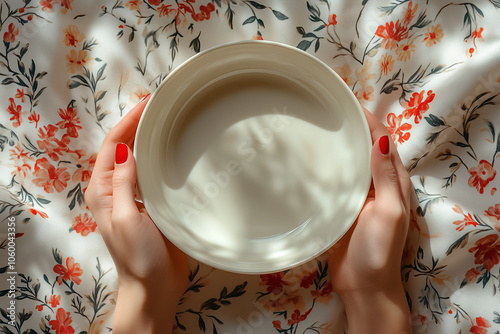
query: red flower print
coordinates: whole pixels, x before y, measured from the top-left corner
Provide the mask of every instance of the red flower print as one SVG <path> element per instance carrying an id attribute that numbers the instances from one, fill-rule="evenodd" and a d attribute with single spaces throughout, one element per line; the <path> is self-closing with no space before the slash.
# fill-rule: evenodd
<path id="1" fill-rule="evenodd" d="M 13 163 L 15 169 L 12 173 L 22 178 L 26 178 L 26 176 L 30 173 L 32 169 L 29 163 L 33 160 L 33 157 L 30 157 L 26 151 L 21 146 L 20 141 L 15 145 L 14 149 L 10 149 L 10 159 Z"/>
<path id="2" fill-rule="evenodd" d="M 60 304 L 61 296 L 59 295 L 52 295 L 47 302 L 54 308 L 56 307 Z"/>
<path id="3" fill-rule="evenodd" d="M 472 217 L 470 213 L 467 214 L 463 213 L 462 209 L 460 207 L 456 206 L 452 209 L 456 212 L 463 214 L 464 218 L 463 220 L 458 220 L 453 222 L 453 224 L 457 225 L 456 231 L 463 231 L 466 226 L 471 226 L 476 227 L 478 224 L 476 220 Z"/>
<path id="4" fill-rule="evenodd" d="M 314 284 L 314 280 L 317 276 L 317 271 L 311 272 L 313 273 L 305 272 L 305 273 L 301 280 L 300 287 L 306 288 L 306 289 L 313 284 Z"/>
<path id="5" fill-rule="evenodd" d="M 10 23 L 8 27 L 8 30 L 4 33 L 3 38 L 5 42 L 12 43 L 16 40 L 15 39 L 19 32 L 19 29 L 15 27 L 16 26 L 12 23 Z"/>
<path id="6" fill-rule="evenodd" d="M 474 325 L 470 328 L 469 332 L 475 334 L 487 334 L 488 330 L 487 328 L 490 328 L 491 326 L 488 320 L 485 319 L 481 317 L 478 317 L 475 319 L 476 325 Z"/>
<path id="7" fill-rule="evenodd" d="M 409 140 L 410 136 L 409 129 L 411 131 L 412 125 L 408 123 L 402 123 L 403 119 L 403 114 L 397 116 L 393 113 L 387 114 L 387 121 L 388 125 L 387 128 L 394 142 L 397 142 L 401 144 Z"/>
<path id="8" fill-rule="evenodd" d="M 13 121 L 13 126 L 16 127 L 20 126 L 22 121 L 22 113 L 23 115 L 22 106 L 20 105 L 16 105 L 14 98 L 9 98 L 10 105 L 7 109 L 7 110 L 12 117 L 11 116 L 10 120 Z"/>
<path id="9" fill-rule="evenodd" d="M 72 10 L 71 3 L 74 0 L 60 0 L 60 4 L 62 8 L 62 11 L 60 11 L 64 14 L 66 14 L 68 10 Z"/>
<path id="10" fill-rule="evenodd" d="M 71 280 L 78 285 L 82 282 L 79 276 L 81 276 L 83 272 L 80 267 L 80 263 L 75 263 L 73 257 L 68 257 L 66 260 L 66 268 L 62 264 L 58 264 L 54 266 L 53 271 L 58 274 L 57 281 L 60 286 L 64 281 Z"/>
<path id="11" fill-rule="evenodd" d="M 491 234 L 475 242 L 475 246 L 468 250 L 470 253 L 474 253 L 475 259 L 474 264 L 482 264 L 484 268 L 489 272 L 494 266 L 500 262 L 500 244 L 499 235 L 495 234 Z"/>
<path id="12" fill-rule="evenodd" d="M 38 147 L 48 155 L 52 160 L 57 161 L 60 155 L 61 155 L 68 150 L 67 146 L 71 140 L 67 134 L 62 136 L 61 141 L 55 137 L 55 135 L 58 129 L 55 125 L 50 124 L 39 129 L 38 135 L 41 140 L 37 140 Z"/>
<path id="13" fill-rule="evenodd" d="M 282 321 L 276 320 L 272 322 L 274 328 L 279 329 L 277 330 L 282 330 L 281 323 L 281 322 Z"/>
<path id="14" fill-rule="evenodd" d="M 292 325 L 297 324 L 305 320 L 311 311 L 312 309 L 311 307 L 305 314 L 301 314 L 301 312 L 297 309 L 292 313 L 291 317 L 288 321 L 288 325 Z"/>
<path id="15" fill-rule="evenodd" d="M 327 26 L 331 26 L 329 25 L 335 26 L 337 23 L 337 18 L 336 14 L 333 14 L 328 17 L 328 22 Z"/>
<path id="16" fill-rule="evenodd" d="M 43 305 L 38 305 L 34 307 L 39 311 L 42 311 L 43 309 Z"/>
<path id="17" fill-rule="evenodd" d="M 484 194 L 484 189 L 489 183 L 491 181 L 495 178 L 496 172 L 488 161 L 480 160 L 478 167 L 473 167 L 469 169 L 469 174 L 471 175 L 468 181 L 468 185 L 471 187 L 475 187 L 480 194 Z"/>
<path id="18" fill-rule="evenodd" d="M 215 10 L 215 7 L 213 3 L 208 3 L 207 6 L 201 5 L 199 9 L 200 11 L 199 13 L 191 12 L 191 15 L 194 20 L 198 22 L 210 19 L 211 13 L 212 12 Z"/>
<path id="19" fill-rule="evenodd" d="M 285 274 L 284 272 L 277 272 L 279 273 L 275 273 L 260 275 L 261 281 L 258 285 L 267 285 L 267 291 L 276 295 L 281 293 L 283 288 L 283 285 L 287 285 L 290 283 L 283 281 L 283 278 Z"/>
<path id="20" fill-rule="evenodd" d="M 44 188 L 45 192 L 50 193 L 54 192 L 54 188 L 58 192 L 63 191 L 67 186 L 67 182 L 70 178 L 70 174 L 67 172 L 65 167 L 61 168 L 57 168 L 52 165 L 46 158 L 42 158 L 37 160 L 34 168 L 34 172 L 35 178 L 32 182 L 36 185 Z"/>
<path id="21" fill-rule="evenodd" d="M 474 268 L 472 268 L 466 272 L 465 277 L 468 281 L 473 283 L 477 281 L 478 277 L 479 276 L 481 272 L 478 270 Z"/>
<path id="22" fill-rule="evenodd" d="M 405 109 L 403 112 L 403 116 L 408 119 L 414 116 L 414 121 L 418 124 L 422 118 L 422 113 L 426 112 L 429 108 L 429 103 L 433 101 L 435 95 L 432 90 L 429 90 L 424 100 L 424 96 L 425 90 L 422 90 L 420 93 L 414 92 L 410 100 L 405 107 Z"/>
<path id="23" fill-rule="evenodd" d="M 85 213 L 83 216 L 81 214 L 74 218 L 72 227 L 76 232 L 81 234 L 82 236 L 86 236 L 92 232 L 94 232 L 97 226 L 96 222 Z"/>
<path id="24" fill-rule="evenodd" d="M 159 17 L 166 16 L 167 16 L 171 13 L 176 11 L 175 9 L 171 8 L 173 6 L 169 5 L 162 4 L 157 10 L 158 14 L 159 12 Z"/>
<path id="25" fill-rule="evenodd" d="M 380 45 L 386 49 L 392 49 L 397 46 L 400 41 L 408 37 L 408 28 L 402 25 L 398 19 L 396 23 L 392 22 L 388 22 L 384 25 L 380 25 L 376 30 L 375 35 L 382 38 L 381 44 Z"/>
<path id="26" fill-rule="evenodd" d="M 332 292 L 333 294 L 333 288 L 330 282 L 327 282 L 321 290 L 317 291 L 311 291 L 311 295 L 315 298 L 316 302 L 319 302 L 328 305 L 329 301 L 333 298 Z"/>
<path id="27" fill-rule="evenodd" d="M 40 115 L 38 114 L 34 111 L 33 110 L 28 118 L 29 123 L 35 123 L 35 128 L 39 127 L 38 126 L 38 123 L 40 119 Z"/>
<path id="28" fill-rule="evenodd" d="M 153 6 L 158 6 L 161 2 L 163 0 L 148 0 L 149 4 Z"/>
<path id="29" fill-rule="evenodd" d="M 64 308 L 59 308 L 56 313 L 56 319 L 54 320 L 49 321 L 49 325 L 50 325 L 52 330 L 55 330 L 56 334 L 73 334 L 76 332 L 75 331 L 71 325 L 72 321 L 72 319 L 70 315 L 70 312 L 65 312 Z"/>
<path id="30" fill-rule="evenodd" d="M 47 213 L 46 213 L 32 208 L 28 210 L 34 215 L 37 215 L 38 214 L 43 218 L 45 219 L 49 217 Z"/>
<path id="31" fill-rule="evenodd" d="M 21 102 L 24 103 L 25 101 L 25 97 L 24 88 L 20 89 L 22 90 L 18 89 L 17 88 L 17 93 L 15 94 L 15 98 L 17 98 L 21 99 Z"/>
<path id="32" fill-rule="evenodd" d="M 79 28 L 74 25 L 69 25 L 64 31 L 65 35 L 64 42 L 67 46 L 71 46 L 76 47 L 80 42 L 84 40 L 85 37 L 83 33 L 80 33 Z"/>
<path id="33" fill-rule="evenodd" d="M 61 129 L 67 129 L 67 133 L 70 137 L 77 138 L 78 136 L 78 130 L 83 128 L 79 125 L 81 120 L 77 116 L 77 112 L 76 108 L 68 107 L 67 110 L 59 109 L 59 115 L 62 120 L 56 124 Z"/>
<path id="34" fill-rule="evenodd" d="M 487 209 L 489 210 L 485 210 L 485 213 L 489 220 L 493 223 L 495 228 L 499 231 L 500 231 L 500 204 L 496 204 L 495 206 L 492 206 Z"/>

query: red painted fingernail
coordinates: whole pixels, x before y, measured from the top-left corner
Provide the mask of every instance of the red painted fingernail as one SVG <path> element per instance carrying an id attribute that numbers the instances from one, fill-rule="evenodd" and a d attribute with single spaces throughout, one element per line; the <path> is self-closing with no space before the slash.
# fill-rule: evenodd
<path id="1" fill-rule="evenodd" d="M 115 160 L 116 164 L 122 164 L 127 161 L 128 155 L 128 148 L 126 144 L 122 143 L 118 143 L 116 146 L 115 156 Z"/>
<path id="2" fill-rule="evenodd" d="M 389 138 L 386 134 L 385 136 L 382 136 L 379 140 L 379 148 L 381 153 L 384 154 L 384 155 L 389 153 Z"/>
<path id="3" fill-rule="evenodd" d="M 151 94 L 152 93 L 148 93 L 148 94 L 142 97 L 140 101 L 141 102 L 148 98 Z"/>

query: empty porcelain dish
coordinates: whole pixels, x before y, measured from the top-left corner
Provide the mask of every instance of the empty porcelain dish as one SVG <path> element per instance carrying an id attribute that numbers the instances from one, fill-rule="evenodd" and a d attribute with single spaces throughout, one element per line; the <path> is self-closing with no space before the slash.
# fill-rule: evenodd
<path id="1" fill-rule="evenodd" d="M 262 273 L 278 271 L 301 264 L 324 252 L 349 229 L 363 206 L 370 184 L 370 162 L 371 138 L 367 123 L 356 98 L 338 75 L 316 58 L 295 48 L 273 42 L 245 41 L 215 47 L 193 57 L 171 72 L 153 95 L 147 105 L 137 130 L 134 152 L 137 163 L 138 186 L 146 208 L 159 229 L 178 247 L 193 258 L 217 268 L 240 273 Z"/>

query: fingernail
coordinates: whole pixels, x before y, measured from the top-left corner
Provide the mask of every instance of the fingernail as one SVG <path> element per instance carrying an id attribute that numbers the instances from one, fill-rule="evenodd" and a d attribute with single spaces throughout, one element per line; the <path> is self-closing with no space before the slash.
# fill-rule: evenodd
<path id="1" fill-rule="evenodd" d="M 115 160 L 116 164 L 122 164 L 127 161 L 128 155 L 128 148 L 126 144 L 122 143 L 118 143 L 116 146 L 115 156 Z"/>
<path id="2" fill-rule="evenodd" d="M 389 153 L 389 138 L 386 134 L 385 136 L 382 136 L 379 140 L 379 148 L 381 153 L 385 155 Z"/>
<path id="3" fill-rule="evenodd" d="M 151 94 L 152 93 L 148 93 L 148 94 L 142 97 L 140 101 L 141 102 L 148 98 Z"/>

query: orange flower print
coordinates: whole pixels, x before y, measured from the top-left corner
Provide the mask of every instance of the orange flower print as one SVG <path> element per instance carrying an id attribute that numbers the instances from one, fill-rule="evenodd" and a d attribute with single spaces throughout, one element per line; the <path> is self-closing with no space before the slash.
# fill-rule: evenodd
<path id="1" fill-rule="evenodd" d="M 485 319 L 481 317 L 477 317 L 475 320 L 476 325 L 471 326 L 469 332 L 475 334 L 486 334 L 488 333 L 488 329 L 486 329 L 491 327 L 491 325 L 488 320 Z"/>
<path id="2" fill-rule="evenodd" d="M 409 129 L 411 131 L 412 125 L 408 123 L 403 123 L 403 114 L 397 116 L 393 113 L 387 114 L 387 121 L 388 125 L 387 128 L 391 136 L 393 141 L 401 144 L 409 140 L 410 136 Z"/>
<path id="3" fill-rule="evenodd" d="M 397 47 L 398 43 L 404 39 L 408 37 L 408 28 L 401 24 L 399 20 L 397 20 L 396 23 L 392 22 L 388 22 L 384 25 L 380 25 L 376 30 L 375 35 L 382 38 L 381 44 L 380 44 L 382 48 L 388 49 L 392 49 Z"/>
<path id="4" fill-rule="evenodd" d="M 311 295 L 315 298 L 315 301 L 323 304 L 328 305 L 329 301 L 334 298 L 333 297 L 332 292 L 333 294 L 333 288 L 330 282 L 326 283 L 323 288 L 319 290 L 311 291 Z"/>
<path id="5" fill-rule="evenodd" d="M 260 35 L 260 31 L 259 33 L 252 36 L 252 40 L 264 40 L 261 34 Z"/>
<path id="6" fill-rule="evenodd" d="M 90 180 L 92 173 L 93 168 L 95 164 L 97 156 L 97 153 L 93 153 L 89 158 L 83 161 L 78 164 L 78 168 L 74 173 L 71 179 L 75 182 L 86 182 Z"/>
<path id="7" fill-rule="evenodd" d="M 21 146 L 20 142 L 17 142 L 14 149 L 10 149 L 10 160 L 14 163 L 10 166 L 16 167 L 15 168 L 12 173 L 22 179 L 26 178 L 31 172 L 31 167 L 29 163 L 33 160 L 33 157 L 29 156 L 27 152 Z"/>
<path id="8" fill-rule="evenodd" d="M 40 4 L 42 11 L 49 12 L 49 13 L 53 12 L 53 3 L 52 5 L 53 0 L 40 0 Z"/>
<path id="9" fill-rule="evenodd" d="M 491 164 L 487 161 L 481 160 L 477 167 L 473 167 L 469 169 L 469 174 L 471 175 L 468 181 L 468 185 L 471 187 L 475 187 L 480 194 L 484 194 L 484 189 L 489 183 L 491 181 L 495 178 L 496 174 L 496 170 L 494 170 Z"/>
<path id="10" fill-rule="evenodd" d="M 169 5 L 162 4 L 158 9 L 157 12 L 159 13 L 159 17 L 165 16 L 169 16 L 169 14 L 176 11 L 175 9 L 171 8 L 173 6 Z"/>
<path id="11" fill-rule="evenodd" d="M 48 155 L 52 160 L 57 161 L 62 154 L 68 150 L 67 145 L 69 144 L 70 140 L 69 136 L 66 134 L 62 136 L 61 141 L 55 137 L 56 132 L 58 129 L 55 125 L 50 124 L 39 129 L 38 134 L 40 140 L 37 141 L 38 147 Z"/>
<path id="12" fill-rule="evenodd" d="M 68 62 L 67 67 L 69 72 L 74 74 L 74 73 L 82 71 L 83 67 L 88 63 L 89 63 L 91 59 L 87 59 L 87 51 L 83 50 L 79 50 L 77 53 L 75 50 L 71 50 L 69 55 L 65 55 Z"/>
<path id="13" fill-rule="evenodd" d="M 50 325 L 52 330 L 56 330 L 55 331 L 56 334 L 74 334 L 75 332 L 74 328 L 71 326 L 72 320 L 71 315 L 70 317 L 70 312 L 65 312 L 64 308 L 59 308 L 56 313 L 56 319 L 54 320 L 49 321 L 49 325 Z"/>
<path id="14" fill-rule="evenodd" d="M 78 130 L 83 128 L 79 125 L 81 120 L 77 116 L 77 109 L 72 107 L 68 107 L 67 110 L 59 109 L 58 114 L 62 120 L 56 124 L 61 129 L 67 129 L 67 135 L 73 138 L 78 138 Z"/>
<path id="15" fill-rule="evenodd" d="M 352 86 L 354 83 L 354 81 L 351 76 L 352 72 L 352 71 L 349 65 L 348 64 L 342 65 L 344 66 L 334 68 L 334 70 L 342 79 L 348 86 Z"/>
<path id="16" fill-rule="evenodd" d="M 80 267 L 80 264 L 75 262 L 73 257 L 68 257 L 66 260 L 66 268 L 62 264 L 58 264 L 54 266 L 53 271 L 58 274 L 57 281 L 60 286 L 63 282 L 63 280 L 66 281 L 72 280 L 75 284 L 79 285 L 81 282 L 80 276 L 84 273 L 83 272 Z"/>
<path id="17" fill-rule="evenodd" d="M 426 90 L 422 90 L 420 93 L 414 92 L 411 97 L 409 102 L 405 105 L 405 109 L 403 112 L 404 118 L 408 119 L 414 116 L 414 121 L 418 124 L 422 118 L 422 113 L 426 112 L 429 108 L 429 103 L 433 101 L 435 95 L 432 90 L 427 91 L 427 97 L 424 94 Z"/>
<path id="18" fill-rule="evenodd" d="M 393 59 L 392 55 L 384 54 L 378 61 L 378 63 L 380 68 L 380 72 L 381 76 L 382 74 L 386 75 L 392 71 L 394 63 L 394 59 Z"/>
<path id="19" fill-rule="evenodd" d="M 67 182 L 70 178 L 70 174 L 67 172 L 65 167 L 61 167 L 57 168 L 52 165 L 46 158 L 42 158 L 37 160 L 34 168 L 34 174 L 35 178 L 32 182 L 39 187 L 43 187 L 44 191 L 48 193 L 53 193 L 55 189 L 58 192 L 62 192 L 67 186 Z"/>
<path id="20" fill-rule="evenodd" d="M 86 212 L 83 216 L 81 214 L 74 218 L 72 226 L 75 231 L 83 236 L 87 236 L 88 235 L 92 232 L 94 232 L 97 226 L 96 222 L 91 218 L 89 216 Z"/>
<path id="21" fill-rule="evenodd" d="M 413 7 L 413 3 L 414 2 L 410 1 L 407 8 L 405 12 L 403 23 L 406 26 L 410 25 L 409 24 L 413 19 L 414 18 L 418 8 L 418 4 L 415 5 L 415 7 Z"/>
<path id="22" fill-rule="evenodd" d="M 10 105 L 8 106 L 7 110 L 11 116 L 10 120 L 13 121 L 13 125 L 14 127 L 18 127 L 20 126 L 22 121 L 22 117 L 24 113 L 22 110 L 22 106 L 15 103 L 14 98 L 9 98 Z"/>
<path id="23" fill-rule="evenodd" d="M 43 309 L 43 305 L 38 305 L 34 307 L 39 311 L 42 311 Z"/>
<path id="24" fill-rule="evenodd" d="M 61 297 L 60 295 L 51 295 L 51 296 L 47 301 L 53 308 L 57 307 L 60 303 Z"/>
<path id="25" fill-rule="evenodd" d="M 398 61 L 406 61 L 410 59 L 412 54 L 415 52 L 416 48 L 412 40 L 408 40 L 407 42 L 397 47 L 396 52 Z"/>
<path id="26" fill-rule="evenodd" d="M 144 3 L 140 0 L 129 0 L 125 5 L 127 8 L 128 6 L 130 10 L 140 10 L 139 6 Z"/>
<path id="27" fill-rule="evenodd" d="M 466 214 L 463 211 L 460 207 L 461 206 L 456 205 L 452 210 L 463 215 L 464 219 L 462 220 L 458 220 L 453 222 L 453 224 L 457 226 L 456 230 L 459 231 L 463 231 L 466 226 L 471 226 L 476 227 L 478 224 L 476 220 L 474 220 L 474 219 L 470 213 Z"/>
<path id="28" fill-rule="evenodd" d="M 279 329 L 277 330 L 282 330 L 281 323 L 282 322 L 278 320 L 274 320 L 272 323 L 274 328 Z"/>
<path id="29" fill-rule="evenodd" d="M 373 86 L 369 85 L 370 86 L 363 86 L 357 91 L 354 94 L 359 101 L 365 100 L 368 101 L 373 101 L 374 99 L 374 90 Z"/>
<path id="30" fill-rule="evenodd" d="M 65 42 L 66 46 L 71 46 L 75 47 L 86 38 L 83 33 L 80 33 L 79 29 L 74 25 L 68 25 L 68 26 L 64 31 L 65 35 L 64 40 L 64 44 Z"/>
<path id="31" fill-rule="evenodd" d="M 8 30 L 4 33 L 3 38 L 4 42 L 11 43 L 15 42 L 15 39 L 19 32 L 19 29 L 15 27 L 16 26 L 12 23 L 10 23 L 8 27 Z"/>
<path id="32" fill-rule="evenodd" d="M 500 262 L 500 242 L 498 234 L 491 234 L 475 242 L 475 246 L 468 250 L 470 253 L 474 253 L 475 260 L 474 263 L 483 265 L 483 266 L 488 272 L 496 265 Z"/>
<path id="33" fill-rule="evenodd" d="M 428 27 L 424 39 L 426 47 L 430 47 L 440 42 L 444 34 L 440 24 L 437 25 Z"/>
<path id="34" fill-rule="evenodd" d="M 487 209 L 489 210 L 485 210 L 485 213 L 488 218 L 494 225 L 495 229 L 498 229 L 496 230 L 500 231 L 500 204 L 496 204 L 495 206 L 492 206 Z"/>
<path id="35" fill-rule="evenodd" d="M 481 273 L 480 271 L 474 268 L 472 268 L 466 272 L 465 277 L 469 282 L 475 283 L 478 279 L 478 278 Z"/>

